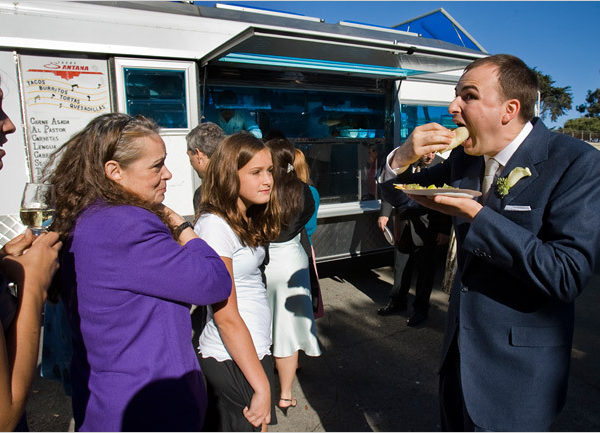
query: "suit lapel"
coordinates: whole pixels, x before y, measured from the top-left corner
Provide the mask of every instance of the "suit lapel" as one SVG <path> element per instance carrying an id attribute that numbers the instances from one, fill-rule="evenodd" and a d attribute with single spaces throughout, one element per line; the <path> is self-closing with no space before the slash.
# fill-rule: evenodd
<path id="1" fill-rule="evenodd" d="M 535 165 L 548 159 L 548 131 L 540 120 L 536 119 L 534 122 L 534 128 L 510 159 L 501 174 L 502 177 L 507 176 L 515 167 L 529 167 L 532 175 L 522 179 L 515 185 L 510 190 L 509 194 L 501 199 L 497 193 L 496 185 L 492 185 L 493 190 L 489 195 L 485 204 L 496 211 L 502 209 L 516 198 L 522 192 L 526 190 L 539 175 Z M 481 185 L 480 176 L 483 176 L 484 165 L 484 158 L 480 157 L 479 163 L 474 163 L 465 171 L 466 175 L 460 185 L 461 188 L 465 188 L 481 190 Z M 470 264 L 473 257 L 470 253 L 464 256 L 464 263 L 462 270 L 466 269 Z M 455 217 L 455 224 L 457 221 Z"/>
<path id="2" fill-rule="evenodd" d="M 529 168 L 531 172 L 531 176 L 525 177 L 518 181 L 510 190 L 508 194 L 502 200 L 495 194 L 494 200 L 501 200 L 503 207 L 510 203 L 518 197 L 520 193 L 526 190 L 535 180 L 539 175 L 536 165 L 548 159 L 548 149 L 547 130 L 540 120 L 536 119 L 534 124 L 534 128 L 508 162 L 501 174 L 502 178 L 508 176 L 511 171 L 517 167 Z"/>

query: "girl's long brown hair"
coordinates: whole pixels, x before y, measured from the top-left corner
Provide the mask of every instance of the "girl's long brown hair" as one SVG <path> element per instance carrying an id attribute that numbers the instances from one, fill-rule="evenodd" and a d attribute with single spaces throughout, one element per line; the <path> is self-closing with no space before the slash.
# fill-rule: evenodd
<path id="1" fill-rule="evenodd" d="M 273 192 L 281 210 L 282 218 L 282 224 L 286 225 L 290 223 L 294 216 L 299 215 L 304 207 L 304 187 L 303 182 L 299 179 L 294 170 L 295 148 L 287 139 L 273 139 L 266 142 L 265 144 L 271 151 L 273 158 L 273 174 L 275 187 Z"/>
<path id="2" fill-rule="evenodd" d="M 53 153 L 47 166 L 45 177 L 56 188 L 56 212 L 52 230 L 57 231 L 63 239 L 67 237 L 80 213 L 96 201 L 101 200 L 111 205 L 131 205 L 141 207 L 155 213 L 173 231 L 173 227 L 169 224 L 162 204 L 153 204 L 126 190 L 106 176 L 104 166 L 107 161 L 113 160 L 126 167 L 139 158 L 142 150 L 139 138 L 158 134 L 160 128 L 151 120 L 139 115 L 134 117 L 120 113 L 111 113 L 97 116 L 83 129 Z"/>
<path id="3" fill-rule="evenodd" d="M 238 207 L 238 201 L 240 185 L 238 171 L 243 167 L 260 151 L 266 148 L 264 143 L 249 133 L 241 132 L 229 136 L 220 143 L 210 159 L 207 170 L 202 182 L 202 197 L 196 221 L 202 213 L 214 213 L 224 218 L 243 244 L 254 248 L 272 241 L 280 234 L 281 218 L 279 208 L 272 193 L 268 203 L 261 205 L 254 205 L 249 207 L 246 214 L 247 222 Z"/>

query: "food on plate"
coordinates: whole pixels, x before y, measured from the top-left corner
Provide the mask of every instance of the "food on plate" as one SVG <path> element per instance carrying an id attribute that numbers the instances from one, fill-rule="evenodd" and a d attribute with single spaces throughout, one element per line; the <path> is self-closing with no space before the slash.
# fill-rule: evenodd
<path id="1" fill-rule="evenodd" d="M 411 190 L 434 189 L 449 189 L 456 190 L 457 188 L 451 186 L 444 183 L 444 185 L 442 186 L 437 186 L 433 184 L 428 186 L 422 186 L 418 184 L 394 184 L 395 189 L 406 190 Z"/>
<path id="2" fill-rule="evenodd" d="M 466 140 L 469 138 L 469 132 L 466 127 L 459 127 L 454 130 L 455 135 L 448 147 L 444 151 L 449 151 L 455 148 L 461 144 Z"/>

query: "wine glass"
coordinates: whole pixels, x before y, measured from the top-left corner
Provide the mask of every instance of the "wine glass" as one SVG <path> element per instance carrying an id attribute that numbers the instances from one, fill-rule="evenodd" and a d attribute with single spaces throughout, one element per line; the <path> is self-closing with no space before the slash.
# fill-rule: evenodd
<path id="1" fill-rule="evenodd" d="M 20 210 L 20 217 L 23 224 L 29 227 L 36 236 L 46 231 L 53 222 L 55 211 L 55 195 L 54 186 L 50 184 L 40 183 L 27 183 L 24 190 Z"/>

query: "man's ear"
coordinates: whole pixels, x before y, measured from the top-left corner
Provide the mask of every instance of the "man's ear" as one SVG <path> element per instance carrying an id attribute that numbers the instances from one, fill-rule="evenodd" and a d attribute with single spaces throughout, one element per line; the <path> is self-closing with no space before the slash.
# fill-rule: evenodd
<path id="1" fill-rule="evenodd" d="M 203 161 L 204 160 L 207 164 L 209 159 L 207 155 L 198 149 L 196 149 L 197 155 L 197 157 L 199 161 Z"/>
<path id="2" fill-rule="evenodd" d="M 122 180 L 122 170 L 118 162 L 110 160 L 105 163 L 104 168 L 105 173 L 106 177 L 118 183 Z"/>
<path id="3" fill-rule="evenodd" d="M 520 111 L 521 105 L 519 99 L 510 99 L 505 102 L 505 111 L 502 117 L 502 124 L 508 124 L 512 120 L 517 117 Z"/>

